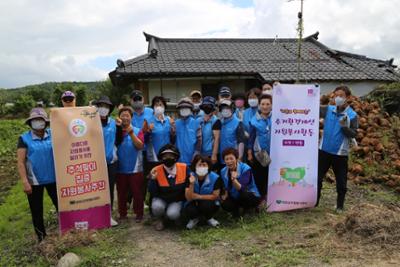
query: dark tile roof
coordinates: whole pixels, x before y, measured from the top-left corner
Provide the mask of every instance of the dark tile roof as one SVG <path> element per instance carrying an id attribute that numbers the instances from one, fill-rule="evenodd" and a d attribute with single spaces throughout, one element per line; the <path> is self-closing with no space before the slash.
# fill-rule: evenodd
<path id="1" fill-rule="evenodd" d="M 295 81 L 297 77 L 297 39 L 200 39 L 187 39 L 161 38 L 144 33 L 148 44 L 148 53 L 125 61 L 120 60 L 118 67 L 109 75 L 114 83 L 126 78 L 167 77 L 214 75 L 253 75 L 268 81 L 278 80 L 283 81 Z M 400 81 L 400 76 L 394 72 L 393 60 L 384 61 L 330 49 L 318 41 L 318 32 L 304 39 L 302 46 L 301 80 L 315 80 L 320 81 L 347 80 Z"/>

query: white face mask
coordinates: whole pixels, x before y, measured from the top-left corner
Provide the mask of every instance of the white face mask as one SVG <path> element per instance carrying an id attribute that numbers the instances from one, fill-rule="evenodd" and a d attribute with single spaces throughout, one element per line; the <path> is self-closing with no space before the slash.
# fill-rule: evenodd
<path id="1" fill-rule="evenodd" d="M 344 98 L 337 96 L 339 97 L 335 97 L 335 102 L 336 106 L 342 106 L 344 104 L 345 100 Z"/>
<path id="2" fill-rule="evenodd" d="M 258 105 L 258 101 L 259 103 L 258 99 L 248 99 L 248 103 L 250 107 L 257 107 Z"/>
<path id="3" fill-rule="evenodd" d="M 109 112 L 109 108 L 103 107 L 99 107 L 98 110 L 99 114 L 101 117 L 105 117 L 108 116 Z"/>
<path id="4" fill-rule="evenodd" d="M 43 130 L 46 126 L 46 122 L 44 120 L 38 119 L 40 120 L 33 120 L 31 121 L 31 125 L 32 129 L 37 130 Z"/>
<path id="5" fill-rule="evenodd" d="M 232 116 L 232 111 L 229 109 L 223 109 L 221 112 L 222 117 L 224 118 L 228 118 Z"/>
<path id="6" fill-rule="evenodd" d="M 165 108 L 161 106 L 158 106 L 154 108 L 154 111 L 155 115 L 160 115 L 164 114 L 165 110 Z"/>
<path id="7" fill-rule="evenodd" d="M 134 101 L 132 105 L 133 109 L 136 110 L 140 110 L 144 108 L 144 103 L 141 101 Z"/>
<path id="8" fill-rule="evenodd" d="M 271 95 L 272 97 L 272 89 L 268 89 L 270 90 L 266 90 L 261 93 L 264 95 Z"/>
<path id="9" fill-rule="evenodd" d="M 191 115 L 192 113 L 191 109 L 187 108 L 183 108 L 181 109 L 180 110 L 180 114 L 182 117 L 186 117 Z"/>
<path id="10" fill-rule="evenodd" d="M 194 110 L 197 110 L 195 111 L 200 110 L 200 107 L 201 103 L 195 103 L 193 104 L 194 106 Z"/>
<path id="11" fill-rule="evenodd" d="M 196 167 L 196 174 L 199 176 L 206 176 L 208 173 L 208 167 Z"/>

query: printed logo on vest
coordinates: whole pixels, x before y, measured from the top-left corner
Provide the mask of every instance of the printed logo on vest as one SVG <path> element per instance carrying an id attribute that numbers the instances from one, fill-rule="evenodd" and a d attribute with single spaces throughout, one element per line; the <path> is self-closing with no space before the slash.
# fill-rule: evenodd
<path id="1" fill-rule="evenodd" d="M 81 137 L 85 135 L 87 131 L 87 127 L 86 122 L 80 119 L 73 119 L 69 124 L 69 130 L 72 135 L 76 137 Z"/>

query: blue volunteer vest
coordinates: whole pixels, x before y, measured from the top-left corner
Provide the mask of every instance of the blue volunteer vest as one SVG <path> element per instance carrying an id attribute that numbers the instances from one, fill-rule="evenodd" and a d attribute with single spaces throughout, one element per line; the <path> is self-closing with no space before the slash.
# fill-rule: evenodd
<path id="1" fill-rule="evenodd" d="M 195 152 L 197 141 L 197 131 L 199 127 L 199 121 L 191 116 L 185 119 L 178 119 L 176 122 L 176 145 L 180 153 L 179 162 L 184 162 L 182 163 L 190 164 L 192 159 Z"/>
<path id="2" fill-rule="evenodd" d="M 201 154 L 204 155 L 208 156 L 212 156 L 213 147 L 214 143 L 214 139 L 213 132 L 212 128 L 214 124 L 218 119 L 214 114 L 209 121 L 205 122 L 204 119 L 201 121 L 202 135 L 202 149 Z"/>
<path id="3" fill-rule="evenodd" d="M 343 133 L 341 128 L 340 121 L 345 115 L 348 117 L 348 123 L 352 120 L 357 117 L 357 113 L 349 106 L 341 113 L 337 113 L 336 106 L 328 105 L 327 111 L 324 122 L 324 127 L 323 136 L 320 145 L 320 149 L 328 153 L 336 155 L 348 155 L 349 149 L 350 140 Z"/>
<path id="4" fill-rule="evenodd" d="M 106 161 L 110 165 L 114 158 L 115 137 L 116 135 L 116 124 L 114 119 L 110 118 L 108 118 L 108 120 L 107 124 L 103 126 L 103 136 L 105 148 Z"/>
<path id="5" fill-rule="evenodd" d="M 159 151 L 164 145 L 169 144 L 170 144 L 171 140 L 170 139 L 170 129 L 171 131 L 170 119 L 167 115 L 166 117 L 165 115 L 164 122 L 159 121 L 154 115 L 148 119 L 147 122 L 149 126 L 153 123 L 154 127 L 150 135 L 150 139 L 147 144 L 147 157 L 149 161 L 153 162 L 158 161 L 158 160 L 157 156 Z"/>
<path id="6" fill-rule="evenodd" d="M 251 167 L 245 163 L 239 162 L 238 161 L 238 166 L 237 170 L 238 174 L 238 181 L 241 182 L 242 174 L 249 170 L 251 170 Z M 228 191 L 229 179 L 230 179 L 228 175 L 229 168 L 228 167 L 224 167 L 221 171 L 221 176 L 224 183 L 225 189 L 227 189 Z M 254 178 L 252 175 L 250 183 L 247 188 L 246 188 L 248 192 L 251 192 L 255 194 L 255 196 L 259 197 L 260 195 L 255 183 Z M 235 187 L 232 185 L 228 192 L 231 197 L 235 199 L 239 198 L 239 191 L 237 191 Z"/>
<path id="7" fill-rule="evenodd" d="M 127 134 L 125 134 L 121 143 L 118 147 L 117 152 L 118 157 L 119 161 L 118 166 L 118 172 L 121 173 L 127 174 L 136 172 L 140 172 L 143 170 L 139 170 L 136 165 L 142 163 L 137 161 L 139 154 L 142 150 L 137 150 L 132 141 L 131 137 Z M 134 131 L 134 133 L 136 136 L 139 134 L 140 130 L 139 128 L 133 127 Z"/>
<path id="8" fill-rule="evenodd" d="M 253 117 L 257 112 L 258 111 L 258 107 L 253 108 L 249 107 L 244 111 L 243 118 L 243 125 L 247 133 L 250 133 L 250 122 Z"/>
<path id="9" fill-rule="evenodd" d="M 220 150 L 219 148 L 221 162 L 223 162 L 222 156 L 222 152 L 227 148 L 233 148 L 237 149 L 238 146 L 237 141 L 237 129 L 239 125 L 240 121 L 239 120 L 236 116 L 232 116 L 232 117 L 226 120 L 227 119 L 222 119 L 221 124 L 222 124 L 221 128 L 220 139 Z"/>
<path id="10" fill-rule="evenodd" d="M 193 115 L 195 119 L 200 120 L 200 122 L 203 118 L 205 114 L 203 110 L 201 110 L 195 115 Z"/>
<path id="11" fill-rule="evenodd" d="M 256 114 L 251 120 L 250 126 L 255 128 L 256 134 L 256 139 L 255 141 L 259 143 L 261 149 L 266 150 L 269 154 L 270 152 L 271 130 L 271 115 L 267 118 L 265 119 L 260 116 L 262 115 Z"/>
<path id="12" fill-rule="evenodd" d="M 37 184 L 39 185 L 53 183 L 55 182 L 55 171 L 51 138 L 51 133 L 49 129 L 46 129 L 47 136 L 42 139 L 33 138 L 31 130 L 21 135 L 23 141 L 27 147 L 27 167 L 31 170 L 33 177 L 33 181 L 35 185 Z"/>
<path id="13" fill-rule="evenodd" d="M 143 112 L 139 115 L 138 113 L 134 112 L 131 122 L 133 126 L 137 128 L 142 129 L 145 118 L 146 120 L 152 117 L 153 115 L 153 109 L 145 106 Z"/>
<path id="14" fill-rule="evenodd" d="M 196 176 L 196 180 L 194 184 L 194 193 L 196 193 L 202 195 L 208 195 L 212 194 L 214 190 L 214 186 L 219 177 L 219 175 L 214 172 L 210 172 L 205 178 L 205 179 L 201 187 L 200 186 L 199 184 L 197 174 Z"/>

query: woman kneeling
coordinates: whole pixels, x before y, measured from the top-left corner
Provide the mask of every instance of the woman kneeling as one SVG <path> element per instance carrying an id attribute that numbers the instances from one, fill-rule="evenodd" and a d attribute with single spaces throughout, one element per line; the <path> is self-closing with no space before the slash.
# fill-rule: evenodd
<path id="1" fill-rule="evenodd" d="M 222 198 L 222 207 L 225 211 L 231 212 L 234 217 L 239 217 L 239 208 L 246 210 L 257 207 L 260 201 L 260 195 L 255 183 L 252 171 L 249 165 L 243 163 L 238 160 L 238 153 L 236 149 L 232 148 L 228 148 L 223 151 L 223 158 L 227 166 L 221 170 L 221 176 L 224 183 L 225 191 L 221 198 Z"/>
<path id="2" fill-rule="evenodd" d="M 186 187 L 185 196 L 187 201 L 184 208 L 183 213 L 186 218 L 190 219 L 186 226 L 187 229 L 193 229 L 198 223 L 202 217 L 205 219 L 210 226 L 215 227 L 219 225 L 219 222 L 212 217 L 219 210 L 219 203 L 218 199 L 220 194 L 220 189 L 222 185 L 222 181 L 216 173 L 211 171 L 212 164 L 210 159 L 206 156 L 196 155 L 191 164 L 191 170 L 195 172 L 190 174 L 189 180 L 190 184 Z"/>

